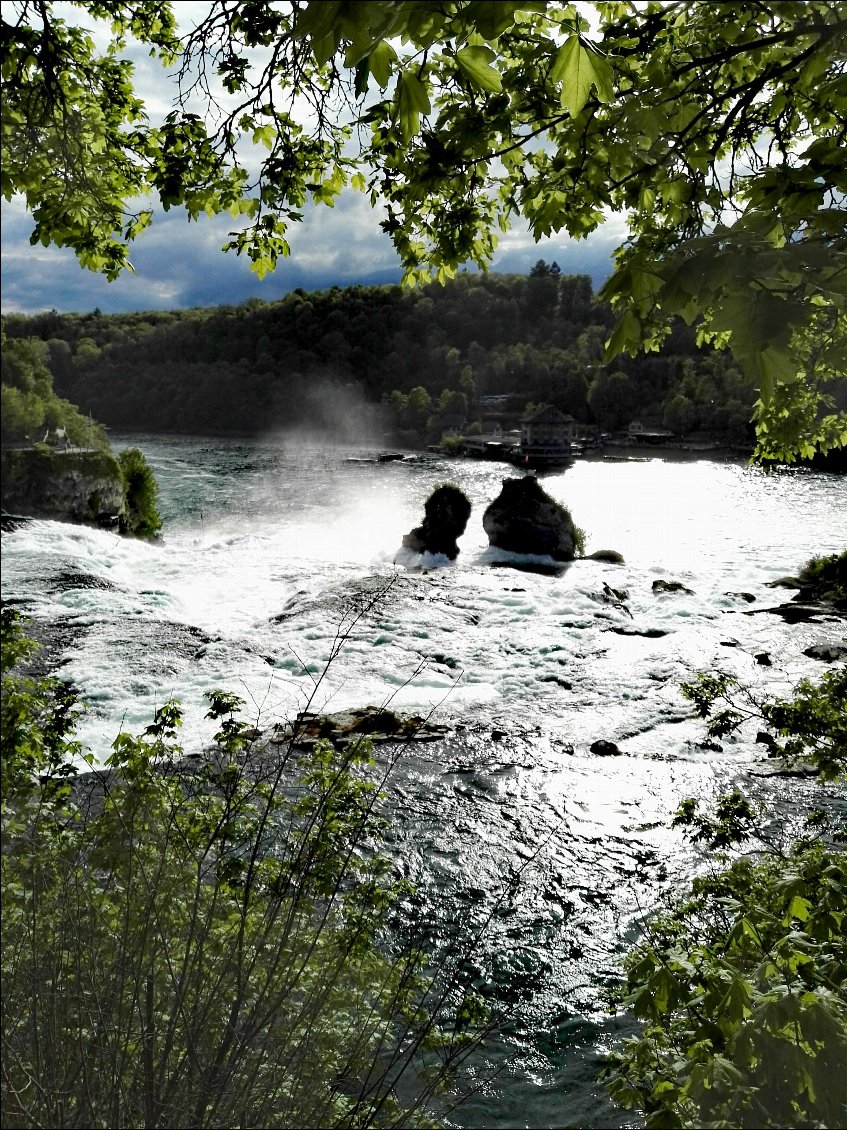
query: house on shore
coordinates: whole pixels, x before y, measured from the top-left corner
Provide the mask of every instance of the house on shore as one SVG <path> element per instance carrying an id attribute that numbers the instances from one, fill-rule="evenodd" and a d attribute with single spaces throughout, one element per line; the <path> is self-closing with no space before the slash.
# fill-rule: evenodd
<path id="1" fill-rule="evenodd" d="M 568 450 L 575 441 L 577 424 L 573 417 L 550 405 L 541 405 L 521 419 L 521 445 L 530 448 L 547 448 Z"/>

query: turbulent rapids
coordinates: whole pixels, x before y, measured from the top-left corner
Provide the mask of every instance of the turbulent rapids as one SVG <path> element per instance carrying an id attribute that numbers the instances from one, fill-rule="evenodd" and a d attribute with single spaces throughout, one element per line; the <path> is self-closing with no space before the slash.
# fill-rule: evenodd
<path id="1" fill-rule="evenodd" d="M 511 1019 L 470 1068 L 480 1081 L 502 1068 L 460 1111 L 463 1126 L 622 1125 L 595 1080 L 596 1064 L 624 1022 L 607 1016 L 601 996 L 643 915 L 688 878 L 700 861 L 667 824 L 683 796 L 711 797 L 736 779 L 784 817 L 821 800 L 820 785 L 774 776 L 754 733 L 716 745 L 707 742 L 678 686 L 699 670 L 726 671 L 752 686 L 784 694 L 801 676 L 821 676 L 827 664 L 804 654 L 811 645 L 844 643 L 843 620 L 788 621 L 767 611 L 787 597 L 769 586 L 814 555 L 843 550 L 847 537 L 844 479 L 806 472 L 764 474 L 741 464 L 584 461 L 542 483 L 586 532 L 586 550 L 617 549 L 625 564 L 581 560 L 565 565 L 488 548 L 481 515 L 510 471 L 494 464 L 420 457 L 381 463 L 364 452 L 267 443 L 133 436 L 126 443 L 143 448 L 161 484 L 165 537 L 152 545 L 56 522 L 33 521 L 3 535 L 3 596 L 31 616 L 44 647 L 40 663 L 74 685 L 89 706 L 79 736 L 103 759 L 119 729 L 141 730 L 166 698 L 183 700 L 185 752 L 198 751 L 210 736 L 202 693 L 224 687 L 247 701 L 250 723 L 263 732 L 303 709 L 331 713 L 371 706 L 415 713 L 446 729 L 400 756 L 389 777 L 390 849 L 439 936 L 489 923 L 470 977 Z M 474 506 L 455 563 L 400 548 L 435 485 L 458 484 Z M 388 767 L 392 748 L 378 746 L 379 764 Z"/>

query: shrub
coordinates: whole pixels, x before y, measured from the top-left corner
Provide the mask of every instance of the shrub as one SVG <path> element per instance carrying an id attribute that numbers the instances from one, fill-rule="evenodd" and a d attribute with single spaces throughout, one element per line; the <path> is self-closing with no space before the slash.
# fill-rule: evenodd
<path id="1" fill-rule="evenodd" d="M 162 524 L 157 508 L 158 488 L 154 475 L 142 452 L 134 447 L 120 452 L 119 461 L 124 481 L 125 493 L 125 513 L 121 522 L 121 532 L 143 537 L 153 537 L 159 530 Z"/>
<path id="2" fill-rule="evenodd" d="M 373 778 L 367 738 L 338 751 L 326 741 L 307 755 L 251 748 L 235 695 L 211 693 L 209 715 L 219 726 L 210 756 L 187 763 L 177 740 L 181 719 L 178 703 L 166 703 L 142 736 L 118 735 L 106 768 L 76 778 L 72 762 L 85 756 L 73 739 L 73 708 L 51 681 L 23 679 L 12 669 L 28 648 L 13 614 L 3 613 L 3 867 L 2 1123 L 4 1127 L 349 1127 L 433 1125 L 425 1108 L 475 1037 L 459 1033 L 474 1000 L 438 987 L 425 970 L 425 954 L 413 944 L 395 945 L 385 932 L 386 913 L 407 890 L 378 851 L 378 787 Z M 438 1058 L 432 1076 L 414 1072 L 426 1050 Z M 395 1084 L 417 1080 L 406 1105 L 395 1098 Z M 452 1030 L 437 1028 L 436 1016 L 448 1019 Z"/>
<path id="3" fill-rule="evenodd" d="M 847 696 L 847 668 L 843 667 L 825 674 L 818 683 L 805 679 L 798 682 L 791 699 L 762 699 L 741 687 L 735 678 L 721 674 L 700 674 L 695 682 L 682 685 L 683 695 L 694 703 L 698 714 L 707 721 L 707 732 L 712 737 L 721 738 L 738 730 L 746 723 L 754 722 L 764 728 L 760 733 L 760 740 L 768 746 L 772 755 L 783 757 L 793 766 L 804 765 L 827 781 L 847 775 L 847 712 L 844 707 Z"/>
<path id="4" fill-rule="evenodd" d="M 842 1125 L 847 1097 L 847 1026 L 845 917 L 847 913 L 847 868 L 842 853 L 825 850 L 819 841 L 798 845 L 787 858 L 772 854 L 757 862 L 744 858 L 712 876 L 695 880 L 690 897 L 673 912 L 652 922 L 646 941 L 631 954 L 627 966 L 627 1003 L 645 1023 L 643 1031 L 612 1056 L 611 1096 L 624 1106 L 645 1111 L 647 1127 L 721 1126 L 730 1127 L 813 1127 Z"/>
<path id="5" fill-rule="evenodd" d="M 457 454 L 461 453 L 464 443 L 464 436 L 460 435 L 446 435 L 441 438 L 440 442 L 440 446 L 443 451 L 448 454 Z"/>
<path id="6" fill-rule="evenodd" d="M 843 848 L 845 834 L 824 810 L 811 813 L 805 835 L 786 849 L 761 839 L 754 855 L 731 860 L 728 852 L 755 837 L 763 820 L 740 790 L 719 799 L 712 815 L 702 813 L 695 799 L 684 800 L 673 823 L 687 828 L 689 837 L 717 853 L 713 872 L 694 881 L 687 897 L 676 907 L 648 922 L 645 940 L 627 957 L 624 1001 L 645 1024 L 642 1032 L 612 1054 L 608 1074 L 609 1093 L 623 1106 L 645 1111 L 647 1127 L 814 1127 L 843 1125 L 847 1098 L 847 872 Z M 847 671 L 829 672 L 818 684 L 802 680 L 790 701 L 760 700 L 724 675 L 703 675 L 683 689 L 716 737 L 732 732 L 747 720 L 762 725 L 772 753 L 814 770 L 823 780 L 847 777 Z"/>
<path id="7" fill-rule="evenodd" d="M 799 575 L 801 586 L 801 596 L 805 599 L 830 601 L 843 609 L 847 609 L 847 550 L 839 554 L 812 558 L 804 566 Z"/>

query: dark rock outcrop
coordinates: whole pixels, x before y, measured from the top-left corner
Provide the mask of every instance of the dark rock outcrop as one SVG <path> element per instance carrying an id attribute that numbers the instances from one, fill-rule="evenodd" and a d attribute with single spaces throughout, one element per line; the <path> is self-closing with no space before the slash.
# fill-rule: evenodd
<path id="1" fill-rule="evenodd" d="M 633 626 L 625 625 L 614 625 L 603 629 L 604 631 L 626 636 L 638 636 L 650 639 L 663 637 L 670 634 L 668 630 L 656 628 L 648 628 L 640 629 Z"/>
<path id="2" fill-rule="evenodd" d="M 779 615 L 788 623 L 793 624 L 806 622 L 815 623 L 821 620 L 836 620 L 844 618 L 844 613 L 832 605 L 826 604 L 801 604 L 789 602 L 777 606 L 753 610 L 744 610 L 742 614 L 750 616 L 759 613 L 763 613 Z"/>
<path id="3" fill-rule="evenodd" d="M 577 532 L 569 512 L 544 491 L 534 475 L 518 478 L 505 478 L 500 495 L 487 508 L 483 516 L 483 525 L 491 546 L 517 553 L 549 556 L 558 561 L 571 561 L 576 556 Z"/>
<path id="4" fill-rule="evenodd" d="M 584 559 L 616 564 L 624 564 L 624 558 L 620 552 L 609 549 L 599 549 L 587 555 Z"/>
<path id="5" fill-rule="evenodd" d="M 804 566 L 799 575 L 799 591 L 792 599 L 796 602 L 808 604 L 815 603 L 831 604 L 834 608 L 842 612 L 847 612 L 847 551 L 841 553 L 812 559 Z"/>
<path id="6" fill-rule="evenodd" d="M 771 588 L 789 588 L 800 589 L 801 583 L 796 577 L 790 576 L 784 576 L 775 580 L 766 583 L 766 587 Z"/>
<path id="7" fill-rule="evenodd" d="M 822 557 L 813 558 L 804 565 L 798 576 L 786 576 L 768 583 L 769 588 L 794 588 L 799 590 L 791 599 L 796 603 L 812 607 L 816 605 L 828 605 L 833 609 L 842 613 L 847 612 L 847 551 Z"/>
<path id="8" fill-rule="evenodd" d="M 457 538 L 464 532 L 471 510 L 471 504 L 466 495 L 457 487 L 451 484 L 446 484 L 436 488 L 425 503 L 425 514 L 423 524 L 405 535 L 402 543 L 405 548 L 421 553 L 442 554 L 452 560 L 458 555 Z"/>
<path id="9" fill-rule="evenodd" d="M 446 726 L 433 723 L 418 715 L 405 715 L 380 707 L 367 707 L 324 715 L 305 711 L 298 713 L 294 721 L 273 731 L 267 739 L 270 745 L 288 745 L 302 749 L 312 749 L 318 740 L 329 740 L 339 748 L 365 738 L 376 743 L 393 742 L 430 742 L 442 739 L 449 732 Z"/>
<path id="10" fill-rule="evenodd" d="M 599 739 L 590 744 L 590 752 L 600 756 L 618 756 L 622 755 L 624 751 L 619 748 L 616 743 L 603 739 Z"/>
<path id="11" fill-rule="evenodd" d="M 658 579 L 652 583 L 652 591 L 655 593 L 669 592 L 674 593 L 681 593 L 693 595 L 693 591 L 677 581 L 670 581 L 662 579 Z"/>
<path id="12" fill-rule="evenodd" d="M 2 508 L 12 514 L 108 527 L 117 525 L 125 510 L 124 482 L 120 467 L 114 456 L 107 452 L 97 451 L 53 452 L 35 448 L 11 449 L 2 451 Z"/>
<path id="13" fill-rule="evenodd" d="M 847 644 L 837 643 L 820 642 L 811 645 L 804 650 L 803 654 L 808 657 L 826 662 L 835 662 L 847 660 Z"/>

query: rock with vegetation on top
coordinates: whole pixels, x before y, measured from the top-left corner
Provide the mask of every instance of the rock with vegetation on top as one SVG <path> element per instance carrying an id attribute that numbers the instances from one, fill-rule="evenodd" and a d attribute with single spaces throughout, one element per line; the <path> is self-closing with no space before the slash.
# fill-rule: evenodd
<path id="1" fill-rule="evenodd" d="M 500 495 L 487 507 L 483 517 L 483 525 L 491 546 L 517 553 L 549 556 L 558 561 L 571 561 L 578 555 L 579 533 L 568 510 L 547 494 L 533 475 L 519 478 L 505 478 Z"/>
<path id="2" fill-rule="evenodd" d="M 99 450 L 83 451 L 52 451 L 44 445 L 29 448 L 4 450 L 2 454 L 2 507 L 12 514 L 116 528 L 125 515 L 125 498 L 124 479 L 118 461 L 111 453 Z"/>
<path id="3" fill-rule="evenodd" d="M 780 615 L 789 623 L 814 622 L 820 619 L 843 619 L 847 613 L 847 550 L 837 554 L 813 558 L 804 565 L 798 577 L 784 578 L 770 583 L 770 587 L 795 587 L 799 589 L 790 602 L 774 607 L 762 609 L 758 611 Z"/>
<path id="4" fill-rule="evenodd" d="M 404 547 L 420 553 L 442 554 L 452 560 L 459 554 L 457 539 L 464 532 L 471 510 L 471 504 L 464 492 L 452 484 L 444 484 L 434 490 L 425 504 L 425 514 L 423 524 L 407 533 L 402 540 Z"/>
<path id="5" fill-rule="evenodd" d="M 42 518 L 114 529 L 120 533 L 144 537 L 154 536 L 162 525 L 156 507 L 158 488 L 151 469 L 141 451 L 135 448 L 124 450 L 117 459 L 108 449 L 74 450 L 53 450 L 44 443 L 30 447 L 10 448 L 2 451 L 2 506 L 6 525 L 21 517 Z"/>
<path id="6" fill-rule="evenodd" d="M 816 602 L 827 603 L 841 611 L 847 611 L 847 551 L 836 554 L 813 558 L 805 564 L 799 575 L 800 590 L 792 600 L 803 603 Z"/>

